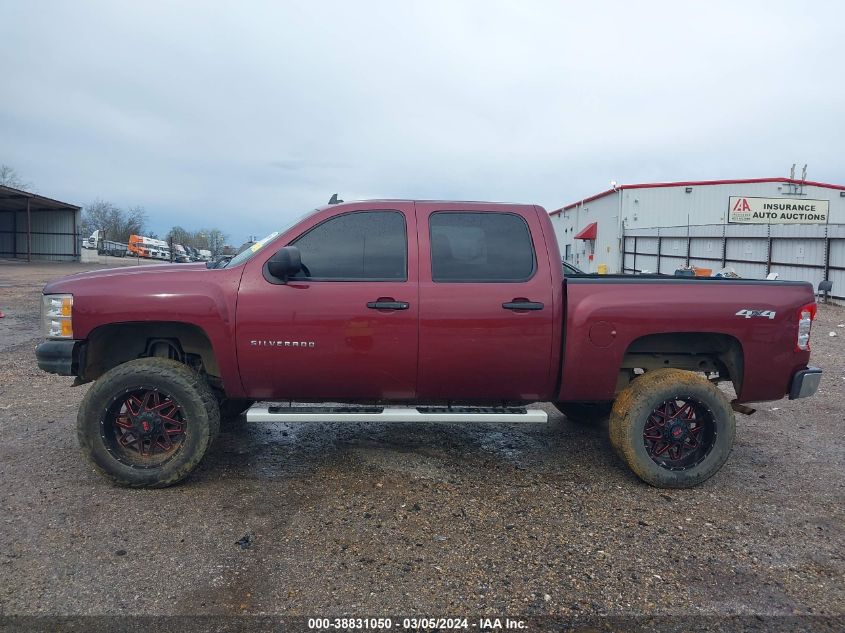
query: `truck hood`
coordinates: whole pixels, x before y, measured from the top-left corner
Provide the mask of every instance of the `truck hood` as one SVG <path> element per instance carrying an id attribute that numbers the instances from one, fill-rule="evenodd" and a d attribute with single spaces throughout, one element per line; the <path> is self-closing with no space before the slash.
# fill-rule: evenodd
<path id="1" fill-rule="evenodd" d="M 154 264 L 105 269 L 78 273 L 57 279 L 50 282 L 45 286 L 43 292 L 47 294 L 58 293 L 72 293 L 77 287 L 94 285 L 101 287 L 108 285 L 130 283 L 134 281 L 145 281 L 150 280 L 169 281 L 178 278 L 192 277 L 200 278 L 205 272 L 210 271 L 203 262 L 190 264 Z"/>
<path id="2" fill-rule="evenodd" d="M 87 339 L 94 328 L 121 323 L 163 321 L 194 325 L 211 337 L 215 332 L 225 340 L 232 337 L 238 288 L 244 267 L 209 269 L 202 263 L 197 264 L 149 265 L 95 271 L 68 276 L 51 282 L 44 287 L 44 294 L 63 293 L 73 294 L 73 330 L 75 339 Z"/>

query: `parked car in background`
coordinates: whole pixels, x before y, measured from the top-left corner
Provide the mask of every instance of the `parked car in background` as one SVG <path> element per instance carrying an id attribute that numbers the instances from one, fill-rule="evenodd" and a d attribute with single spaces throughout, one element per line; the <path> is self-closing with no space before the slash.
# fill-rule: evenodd
<path id="1" fill-rule="evenodd" d="M 562 263 L 564 277 L 565 276 L 586 275 L 587 273 L 579 268 L 563 260 Z"/>

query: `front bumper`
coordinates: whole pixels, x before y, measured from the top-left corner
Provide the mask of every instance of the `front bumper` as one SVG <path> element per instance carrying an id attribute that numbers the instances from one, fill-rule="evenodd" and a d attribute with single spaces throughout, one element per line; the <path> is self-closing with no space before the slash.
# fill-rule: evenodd
<path id="1" fill-rule="evenodd" d="M 790 388 L 789 395 L 790 400 L 809 397 L 815 394 L 819 386 L 822 374 L 822 369 L 815 367 L 807 367 L 806 369 L 798 371 L 793 377 Z"/>
<path id="2" fill-rule="evenodd" d="M 84 350 L 83 341 L 75 340 L 48 340 L 37 345 L 35 352 L 39 368 L 45 372 L 68 376 L 77 376 L 78 372 L 80 356 Z"/>

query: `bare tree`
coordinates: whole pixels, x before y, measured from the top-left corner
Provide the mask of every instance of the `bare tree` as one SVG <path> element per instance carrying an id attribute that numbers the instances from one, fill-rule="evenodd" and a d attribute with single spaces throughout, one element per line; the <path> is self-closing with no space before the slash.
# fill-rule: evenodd
<path id="1" fill-rule="evenodd" d="M 225 243 L 228 236 L 218 229 L 210 229 L 208 232 L 208 240 L 209 248 L 214 258 L 222 254 Z"/>
<path id="2" fill-rule="evenodd" d="M 139 206 L 130 207 L 126 212 L 112 203 L 98 199 L 84 208 L 81 227 L 84 234 L 89 235 L 96 230 L 104 231 L 106 239 L 126 243 L 132 234 L 143 234 L 147 221 L 147 216 L 145 210 Z"/>
<path id="3" fill-rule="evenodd" d="M 194 246 L 191 233 L 182 227 L 177 225 L 171 228 L 166 237 L 166 241 L 173 244 L 180 244 L 184 246 Z"/>
<path id="4" fill-rule="evenodd" d="M 114 227 L 114 221 L 120 210 L 117 206 L 109 202 L 98 199 L 84 208 L 82 216 L 81 227 L 84 235 L 89 235 L 98 229 L 107 232 L 107 239 L 117 239 L 112 236 Z"/>
<path id="5" fill-rule="evenodd" d="M 128 207 L 124 225 L 120 234 L 125 234 L 127 241 L 130 234 L 143 234 L 148 222 L 148 217 L 144 208 L 138 205 Z"/>
<path id="6" fill-rule="evenodd" d="M 224 246 L 228 236 L 218 229 L 212 228 L 210 229 L 201 229 L 192 234 L 192 244 L 195 248 L 211 250 L 212 256 L 216 257 L 222 254 Z"/>
<path id="7" fill-rule="evenodd" d="M 32 189 L 33 185 L 31 182 L 24 181 L 13 167 L 3 164 L 0 167 L 0 185 L 23 190 L 28 190 Z"/>
<path id="8" fill-rule="evenodd" d="M 190 234 L 190 238 L 191 244 L 194 248 L 201 249 L 208 249 L 208 236 L 206 230 L 201 229 L 193 232 Z"/>

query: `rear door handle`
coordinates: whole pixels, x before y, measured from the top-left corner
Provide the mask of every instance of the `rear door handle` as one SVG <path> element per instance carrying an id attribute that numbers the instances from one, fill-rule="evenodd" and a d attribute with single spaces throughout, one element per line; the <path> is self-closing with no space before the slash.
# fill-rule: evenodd
<path id="1" fill-rule="evenodd" d="M 521 301 L 516 301 L 502 303 L 502 308 L 509 310 L 524 310 L 535 311 L 544 309 L 544 304 L 541 302 L 534 302 L 525 300 Z"/>
<path id="2" fill-rule="evenodd" d="M 376 301 L 370 302 L 367 303 L 367 308 L 381 310 L 407 310 L 409 307 L 409 303 L 401 301 L 396 301 L 391 298 L 380 298 Z"/>

